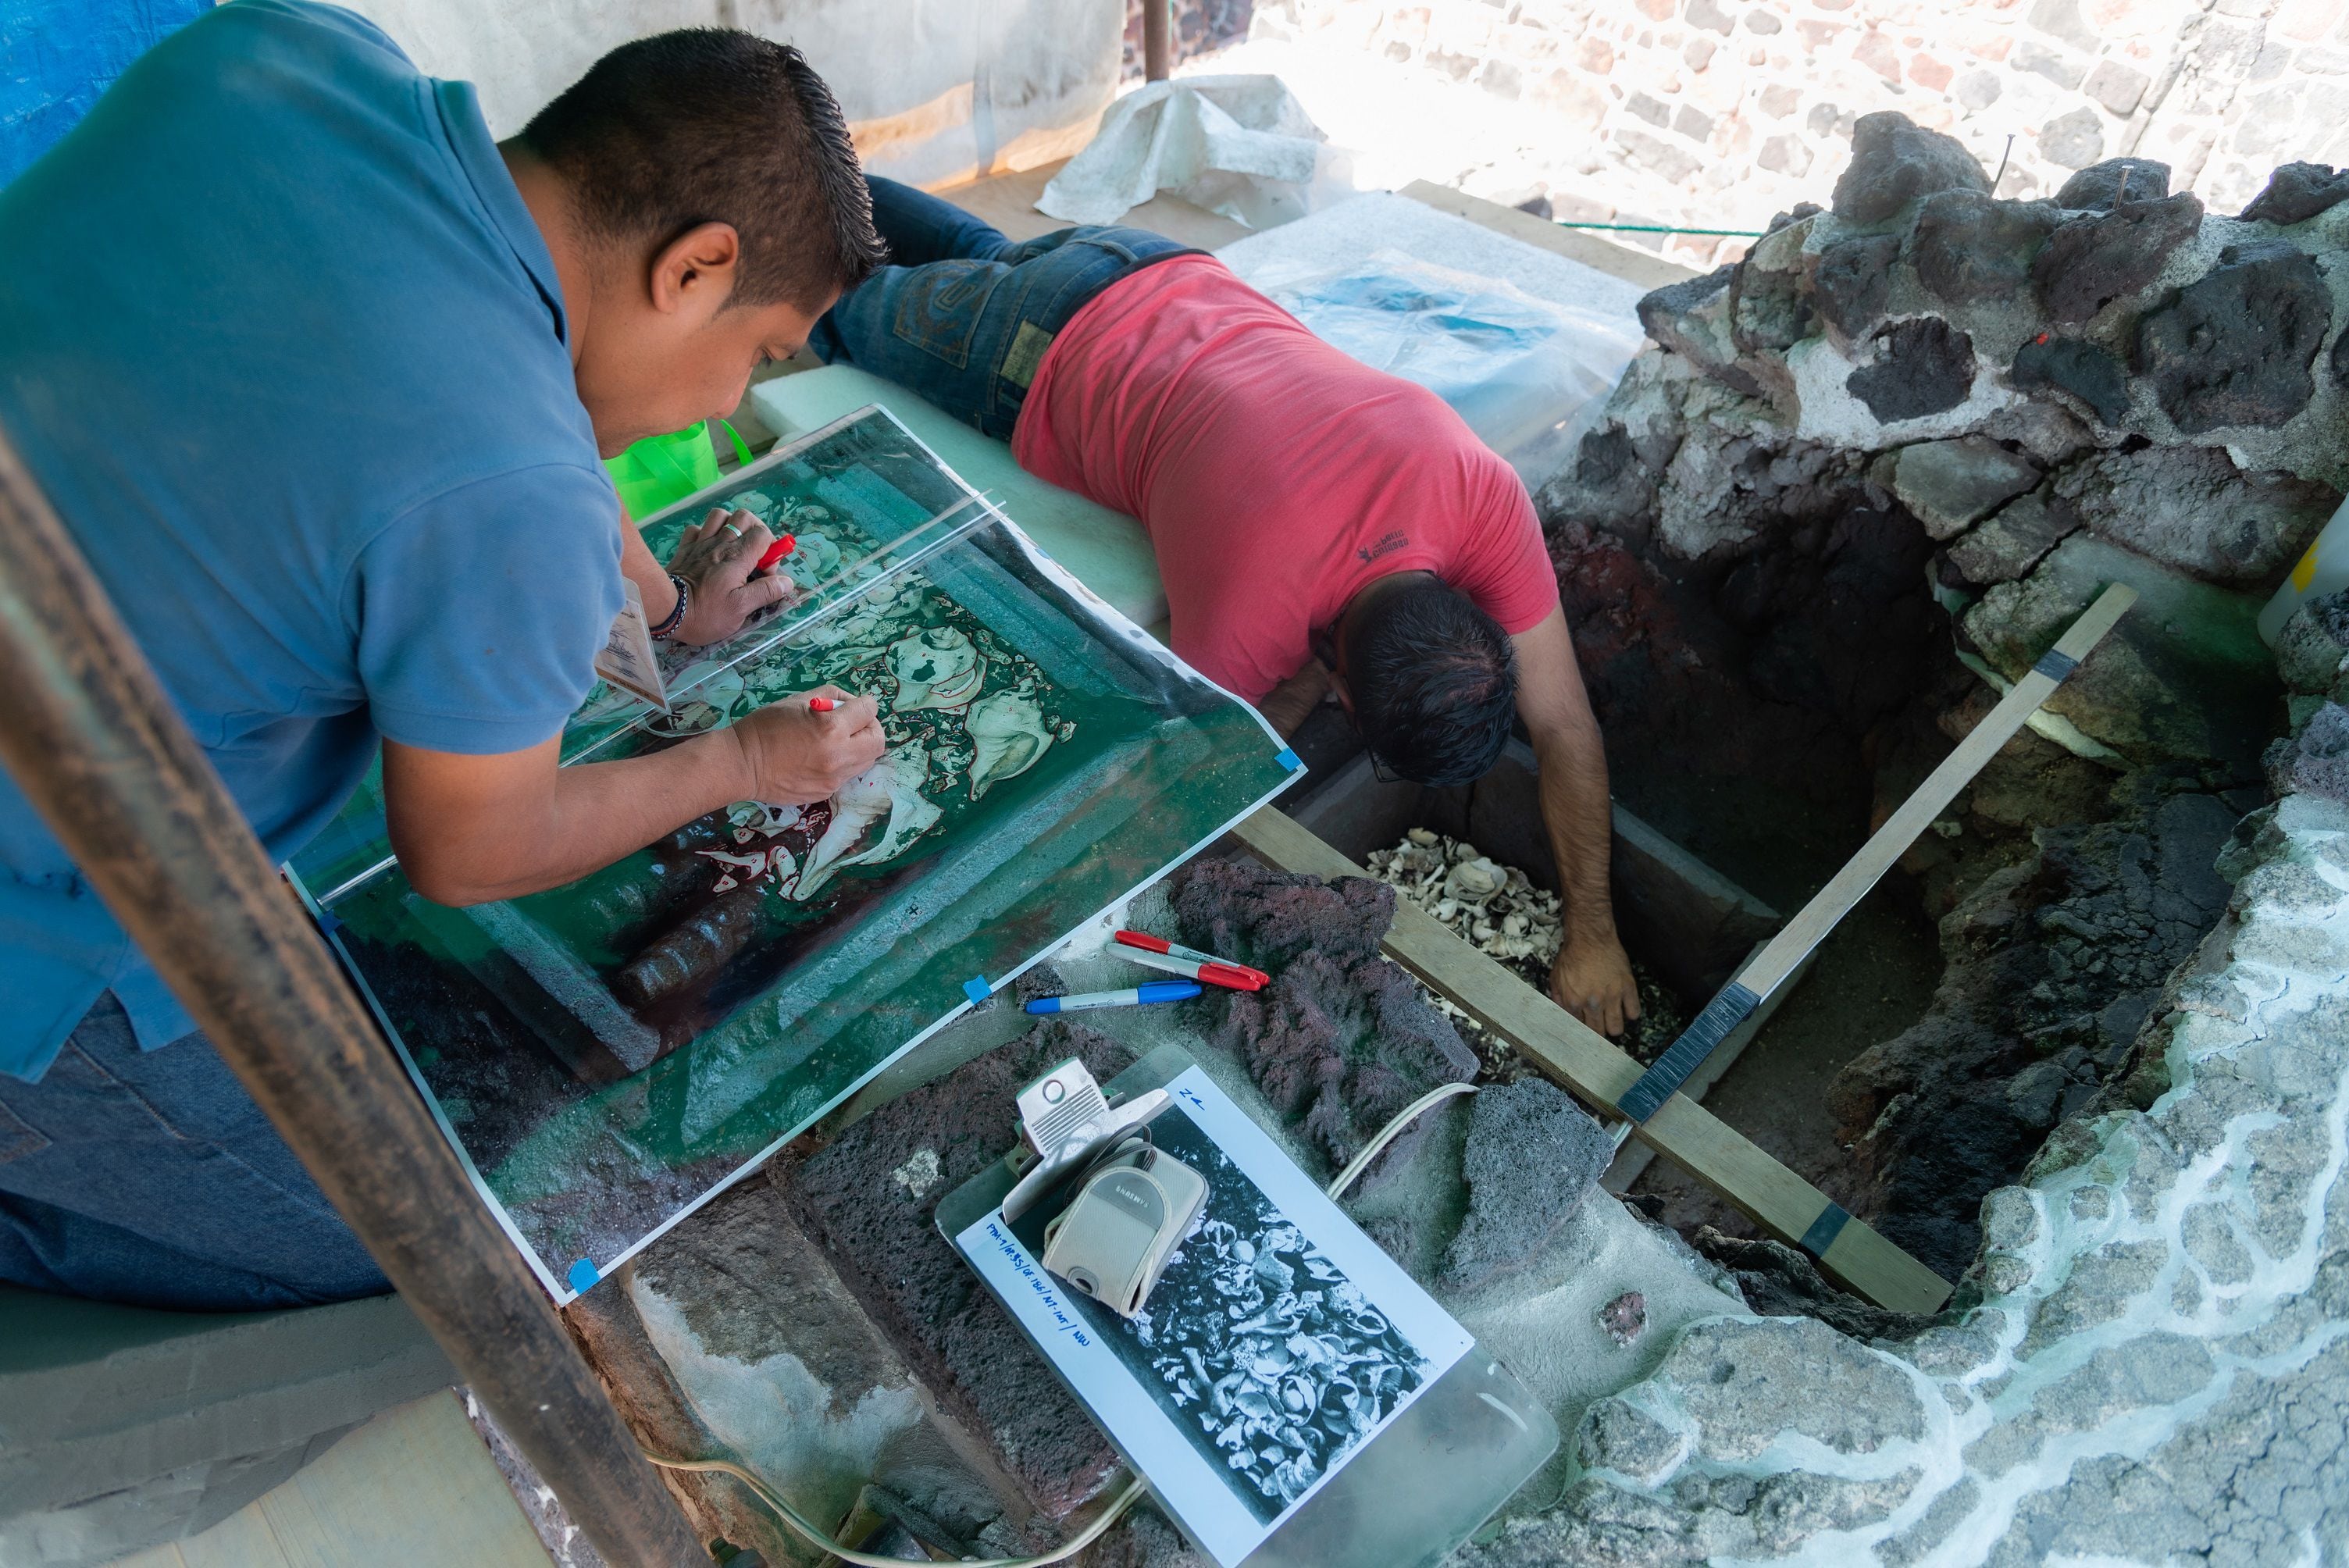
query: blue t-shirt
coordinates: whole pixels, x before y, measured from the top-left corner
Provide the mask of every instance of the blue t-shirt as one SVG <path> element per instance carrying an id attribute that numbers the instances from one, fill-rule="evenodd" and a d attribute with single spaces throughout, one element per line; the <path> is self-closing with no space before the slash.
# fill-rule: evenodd
<path id="1" fill-rule="evenodd" d="M 378 737 L 446 752 L 495 755 L 554 737 L 593 683 L 592 662 L 623 602 L 618 505 L 574 387 L 560 287 L 551 257 L 489 134 L 470 86 L 423 77 L 382 32 L 349 12 L 295 0 L 230 0 L 143 56 L 57 146 L 0 192 L 0 416 L 202 746 L 273 856 L 290 856 L 341 806 L 373 759 Z M 37 1078 L 90 1003 L 111 986 L 150 1049 L 194 1027 L 15 788 L 0 774 L 0 1071 Z"/>

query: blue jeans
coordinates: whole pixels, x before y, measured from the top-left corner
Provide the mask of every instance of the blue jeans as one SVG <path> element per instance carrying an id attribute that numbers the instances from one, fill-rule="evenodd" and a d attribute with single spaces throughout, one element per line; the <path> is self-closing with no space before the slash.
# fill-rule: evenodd
<path id="1" fill-rule="evenodd" d="M 386 1293 L 391 1288 L 371 1258 L 205 1038 L 193 1034 L 154 1052 L 141 1052 L 119 1004 L 109 993 L 85 1016 L 47 1072 L 34 1085 L 0 1074 L 0 1280 L 50 1292 L 162 1308 L 237 1310 L 311 1305 Z"/>
<path id="2" fill-rule="evenodd" d="M 907 387 L 944 411 L 996 438 L 1009 440 L 1043 354 L 1063 326 L 1101 291 L 1150 263 L 1196 250 L 1147 231 L 1114 226 L 1079 226 L 1016 244 L 999 231 L 939 199 L 886 179 L 871 178 L 875 225 L 896 263 L 884 268 L 836 304 L 811 335 L 810 346 L 826 364 L 849 364 Z"/>

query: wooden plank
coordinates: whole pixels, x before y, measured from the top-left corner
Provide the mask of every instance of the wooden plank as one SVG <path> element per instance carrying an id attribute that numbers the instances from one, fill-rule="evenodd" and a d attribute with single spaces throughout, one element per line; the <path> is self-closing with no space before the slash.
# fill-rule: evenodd
<path id="1" fill-rule="evenodd" d="M 2133 588 L 2114 583 L 2080 615 L 2032 671 L 2025 674 L 1812 899 L 1777 933 L 1678 1040 L 1647 1071 L 1621 1108 L 1635 1120 L 1646 1120 L 1702 1065 L 1719 1037 L 1717 1020 L 1738 1018 L 1735 1003 L 1750 1008 L 1777 991 L 1858 901 L 1870 890 L 1998 751 L 2013 739 L 2071 670 L 2087 655 L 2138 596 Z"/>
<path id="2" fill-rule="evenodd" d="M 1696 271 L 1652 253 L 1585 232 L 1565 228 L 1550 221 L 1425 181 L 1416 181 L 1402 189 L 1402 194 L 1444 211 L 1468 219 L 1488 228 L 1650 290 L 1700 275 Z"/>
<path id="3" fill-rule="evenodd" d="M 1508 1040 L 1543 1072 L 1587 1101 L 1610 1112 L 1643 1071 L 1636 1060 L 1421 910 L 1400 900 L 1384 949 L 1398 964 L 1494 1033 Z M 1829 1211 L 1840 1212 L 1824 1193 L 1684 1096 L 1676 1096 L 1636 1134 L 1772 1233 L 1795 1243 Z M 1950 1295 L 1950 1285 L 1863 1222 L 1851 1218 L 1819 1261 L 1829 1278 L 1881 1306 L 1910 1313 L 1936 1312 Z M 1275 868 L 1322 876 L 1365 876 L 1366 872 L 1274 809 L 1265 807 L 1234 830 L 1241 844 Z"/>

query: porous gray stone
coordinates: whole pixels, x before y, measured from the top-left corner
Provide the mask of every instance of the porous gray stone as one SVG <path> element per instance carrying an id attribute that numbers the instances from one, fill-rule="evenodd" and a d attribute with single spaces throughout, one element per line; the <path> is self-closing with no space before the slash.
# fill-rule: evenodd
<path id="1" fill-rule="evenodd" d="M 1810 1438 L 1840 1455 L 1872 1454 L 1892 1440 L 1918 1440 L 1924 1433 L 1924 1410 L 1909 1380 L 1896 1365 L 1815 1319 L 1798 1318 L 1704 1322 L 1689 1329 L 1667 1357 L 1656 1375 L 1675 1391 L 1683 1408 L 1699 1425 L 1697 1449 L 1705 1458 L 1723 1464 L 1751 1460 L 1789 1430 Z"/>
<path id="2" fill-rule="evenodd" d="M 1969 396 L 1976 365 L 1971 336 L 1939 317 L 1926 316 L 1896 324 L 1877 335 L 1875 361 L 1856 370 L 1847 379 L 1847 389 L 1881 423 L 1889 424 L 1943 412 L 1961 405 Z"/>
<path id="3" fill-rule="evenodd" d="M 1938 297 L 1951 304 L 1969 304 L 2016 294 L 2029 284 L 2031 263 L 2064 217 L 2055 206 L 2045 202 L 2001 201 L 1975 190 L 1951 190 L 1932 195 L 1922 204 L 1911 242 L 1911 257 L 1920 282 Z"/>
<path id="4" fill-rule="evenodd" d="M 2066 392 L 2088 406 L 2096 418 L 2108 427 L 2118 426 L 2130 408 L 2127 370 L 2118 358 L 2095 343 L 2042 333 L 2026 341 L 2018 350 L 2007 379 L 2015 389 L 2029 392 L 2051 387 Z"/>
<path id="5" fill-rule="evenodd" d="M 1863 116 L 1854 125 L 1851 162 L 1835 187 L 1832 208 L 1837 216 L 1867 225 L 1888 221 L 1918 199 L 1941 191 L 1958 189 L 1988 192 L 1990 181 L 1977 159 L 1956 139 L 1920 128 L 1898 112 L 1881 111 Z"/>
<path id="6" fill-rule="evenodd" d="M 1642 1410 L 1617 1397 L 1596 1401 L 1587 1414 L 1578 1441 L 1578 1457 L 1587 1469 L 1612 1470 L 1640 1485 L 1652 1485 L 1665 1478 L 1682 1457 L 1682 1439 Z"/>
<path id="7" fill-rule="evenodd" d="M 2132 198 L 2107 212 L 2073 217 L 2056 228 L 2033 263 L 2033 279 L 2041 302 L 2052 322 L 2064 325 L 2086 322 L 2114 301 L 2148 287 L 2160 274 L 2173 252 L 2199 232 L 2205 211 L 2199 200 L 2189 192 L 2143 202 Z"/>
<path id="8" fill-rule="evenodd" d="M 2331 295 L 2313 257 L 2284 241 L 2225 248 L 2212 272 L 2181 290 L 2176 302 L 2140 319 L 2135 347 L 2135 366 L 2153 382 L 2160 405 L 2182 431 L 2191 436 L 2227 427 L 2280 427 L 2307 406 L 2315 392 L 2310 366 L 2333 322 Z"/>
<path id="9" fill-rule="evenodd" d="M 1896 234 L 1850 236 L 1829 242 L 1820 253 L 1812 280 L 1819 315 L 1848 340 L 1860 339 L 1881 320 L 1889 299 L 1892 268 L 1899 254 L 1901 242 Z"/>
<path id="10" fill-rule="evenodd" d="M 2054 206 L 2070 211 L 2110 211 L 2124 198 L 2145 201 L 2167 196 L 2169 192 L 2170 165 L 2156 160 L 2124 156 L 2104 160 L 2075 172 L 2054 197 Z"/>
<path id="11" fill-rule="evenodd" d="M 2349 197 L 2349 170 L 2311 162 L 2291 162 L 2277 168 L 2267 185 L 2240 214 L 2243 220 L 2267 222 L 2282 227 L 2299 223 L 2325 211 Z"/>
<path id="12" fill-rule="evenodd" d="M 2052 490 L 2096 535 L 2214 584 L 2266 591 L 2272 588 L 2341 502 L 2337 492 L 2281 471 L 2241 472 L 2220 448 L 2160 446 L 2099 452 L 2058 472 Z"/>
<path id="13" fill-rule="evenodd" d="M 2040 131 L 2039 145 L 2042 154 L 2058 166 L 2077 170 L 2089 166 L 2101 157 L 2105 145 L 2104 122 L 2094 108 L 2084 107 L 2072 110 L 2047 123 Z"/>
<path id="14" fill-rule="evenodd" d="M 1967 582 L 1980 588 L 2024 577 L 2047 552 L 2079 526 L 2077 513 L 2066 504 L 2052 503 L 2049 496 L 2036 493 L 2018 498 L 1949 547 L 1948 559 Z"/>
<path id="15" fill-rule="evenodd" d="M 2304 791 L 2349 804 L 2349 710 L 2337 702 L 2327 702 L 2313 713 L 2297 736 L 2277 739 L 2264 758 L 2271 788 L 2279 795 Z"/>
<path id="16" fill-rule="evenodd" d="M 1892 456 L 1891 486 L 1895 494 L 1937 541 L 1951 539 L 2013 498 L 2038 486 L 2041 470 L 2029 460 L 1981 436 L 1969 436 L 1906 446 Z"/>
<path id="17" fill-rule="evenodd" d="M 2340 700 L 2349 696 L 2349 591 L 2307 600 L 2295 611 L 2279 635 L 2275 649 L 2279 671 L 2288 688 L 2294 693 Z"/>
<path id="18" fill-rule="evenodd" d="M 1613 1157 L 1613 1140 L 1565 1092 L 1545 1079 L 1528 1077 L 1510 1084 L 1486 1086 L 1475 1099 L 1463 1159 L 1463 1173 L 1470 1190 L 1468 1214 L 1446 1251 L 1442 1277 L 1449 1284 L 1474 1289 L 1536 1262 L 1551 1237 L 1579 1208 Z"/>

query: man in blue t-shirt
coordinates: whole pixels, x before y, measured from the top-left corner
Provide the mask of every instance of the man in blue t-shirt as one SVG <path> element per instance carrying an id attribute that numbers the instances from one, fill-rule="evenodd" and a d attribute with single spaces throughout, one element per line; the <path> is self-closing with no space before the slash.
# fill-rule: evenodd
<path id="1" fill-rule="evenodd" d="M 643 40 L 611 53 L 506 144 L 492 141 L 470 86 L 425 78 L 372 24 L 306 0 L 231 0 L 159 45 L 120 78 L 77 129 L 0 193 L 0 418 L 269 851 L 290 856 L 341 806 L 378 751 L 393 843 L 417 891 L 451 904 L 510 897 L 569 882 L 732 799 L 822 799 L 884 749 L 869 698 L 819 716 L 792 702 L 651 757 L 557 770 L 557 743 L 632 579 L 662 634 L 690 644 L 724 637 L 785 586 L 752 573 L 769 536 L 748 514 L 711 518 L 663 565 L 626 524 L 599 458 L 734 407 L 759 362 L 793 353 L 833 301 L 880 262 L 866 192 L 838 105 L 797 52 L 736 31 L 698 30 Z M 0 780 L 0 1281 L 150 1305 L 232 1308 L 336 1299 L 388 1288 L 374 1265 L 12 785 Z"/>

